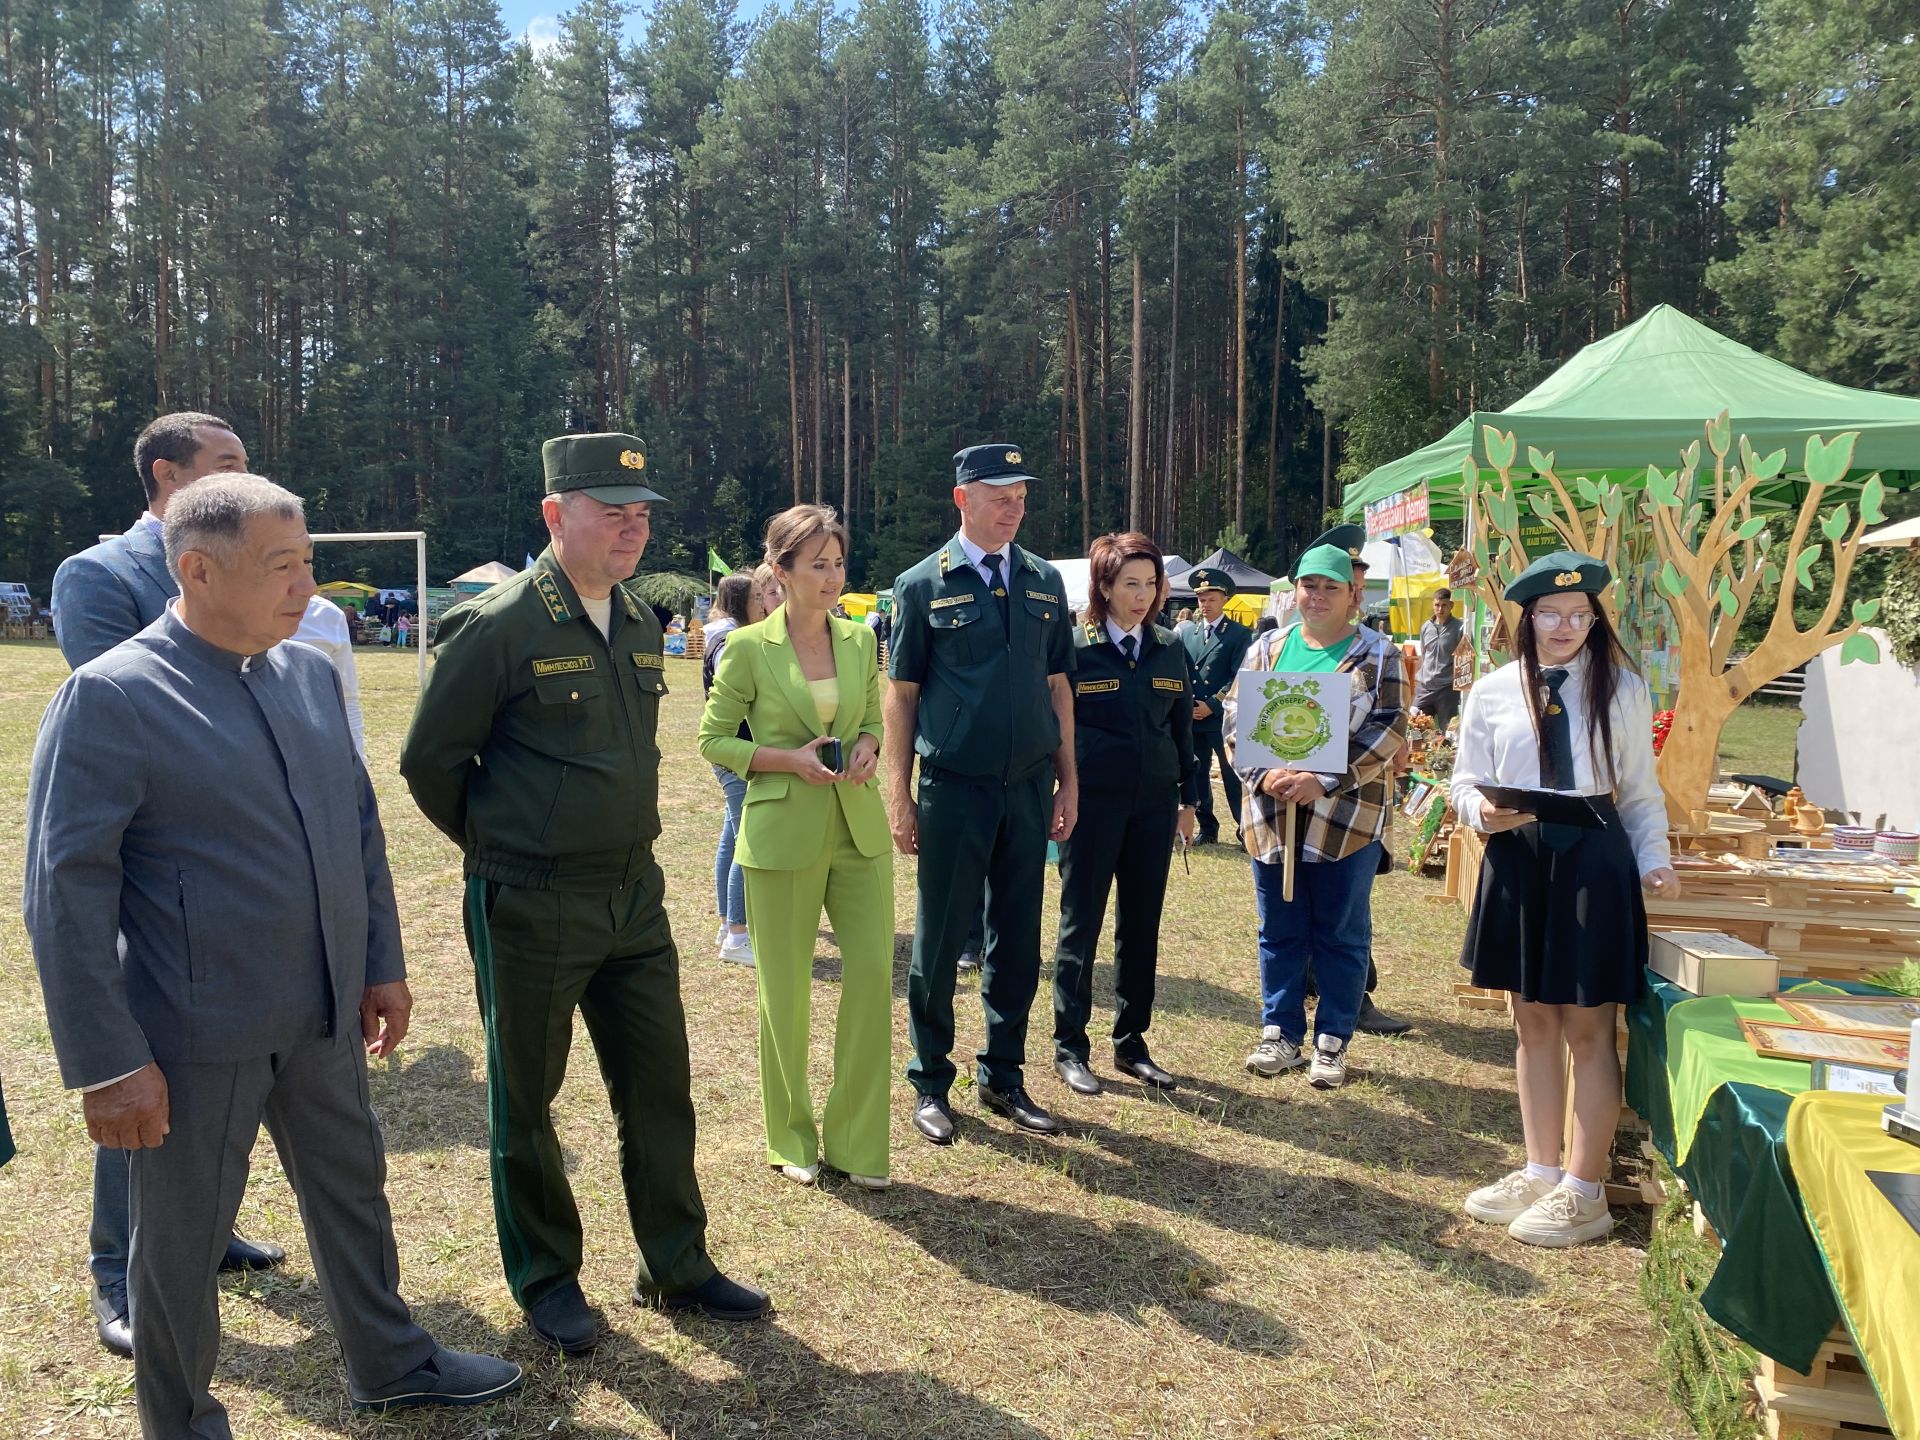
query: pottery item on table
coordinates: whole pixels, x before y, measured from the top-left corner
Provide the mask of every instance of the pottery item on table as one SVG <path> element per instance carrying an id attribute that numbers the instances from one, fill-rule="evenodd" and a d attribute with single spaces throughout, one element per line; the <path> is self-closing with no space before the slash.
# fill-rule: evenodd
<path id="1" fill-rule="evenodd" d="M 1848 825 L 1834 827 L 1832 838 L 1835 848 L 1873 851 L 1878 833 L 1874 828 Z"/>
<path id="2" fill-rule="evenodd" d="M 1920 834 L 1889 830 L 1878 832 L 1873 849 L 1878 856 L 1898 863 L 1914 863 L 1920 860 Z"/>

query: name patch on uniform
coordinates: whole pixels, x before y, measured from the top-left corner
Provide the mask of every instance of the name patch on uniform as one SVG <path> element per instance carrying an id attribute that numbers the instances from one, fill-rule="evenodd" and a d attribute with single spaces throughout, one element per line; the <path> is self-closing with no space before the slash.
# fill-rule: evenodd
<path id="1" fill-rule="evenodd" d="M 592 655 L 572 656 L 533 660 L 532 665 L 535 677 L 543 677 L 592 671 L 596 667 Z"/>
<path id="2" fill-rule="evenodd" d="M 1162 677 L 1153 677 L 1152 684 L 1153 689 L 1177 692 L 1185 691 L 1185 684 L 1182 680 Z"/>
<path id="3" fill-rule="evenodd" d="M 971 602 L 975 597 L 971 595 L 956 595 L 935 599 L 929 602 L 929 610 L 935 610 Z"/>
<path id="4" fill-rule="evenodd" d="M 637 668 L 650 669 L 664 670 L 663 655 L 644 652 L 631 652 L 631 657 Z"/>
<path id="5" fill-rule="evenodd" d="M 1035 591 L 1028 589 L 1026 593 L 1027 598 L 1052 603 L 1058 603 L 1059 597 L 1055 594 Z"/>
<path id="6" fill-rule="evenodd" d="M 1075 688 L 1076 695 L 1118 692 L 1121 688 L 1121 683 L 1117 678 L 1077 682 Z"/>

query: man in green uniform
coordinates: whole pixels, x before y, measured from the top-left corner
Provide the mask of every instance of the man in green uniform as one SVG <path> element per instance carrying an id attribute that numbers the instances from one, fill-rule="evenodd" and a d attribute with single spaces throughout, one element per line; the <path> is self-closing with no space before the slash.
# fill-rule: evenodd
<path id="1" fill-rule="evenodd" d="M 1214 843 L 1219 839 L 1220 824 L 1213 808 L 1210 776 L 1213 760 L 1217 755 L 1228 808 L 1238 833 L 1241 814 L 1241 785 L 1226 756 L 1222 730 L 1223 692 L 1231 690 L 1253 637 L 1251 630 L 1225 614 L 1225 601 L 1233 593 L 1231 577 L 1224 571 L 1201 567 L 1189 573 L 1186 583 L 1195 591 L 1201 615 L 1182 635 L 1193 673 L 1193 723 L 1199 803 L 1197 813 L 1199 843 Z"/>
<path id="2" fill-rule="evenodd" d="M 529 570 L 450 610 L 440 626 L 435 661 L 401 756 L 401 770 L 424 814 L 465 850 L 466 922 L 486 1034 L 493 1195 L 505 1273 L 537 1336 L 568 1354 L 591 1350 L 604 1332 L 578 1286 L 583 1234 L 549 1112 L 564 1077 L 577 1007 L 592 1037 L 615 1115 L 629 1219 L 641 1256 L 634 1301 L 701 1310 L 715 1319 L 756 1319 L 770 1308 L 765 1293 L 720 1276 L 705 1250 L 706 1217 L 693 1167 L 695 1127 L 678 967 L 652 844 L 659 832 L 657 718 L 665 686 L 659 621 L 622 583 L 634 573 L 650 535 L 650 505 L 664 498 L 642 484 L 645 453 L 632 435 L 559 436 L 543 446 L 549 547 Z"/>
<path id="3" fill-rule="evenodd" d="M 1059 1123 L 1027 1094 L 1023 1071 L 1028 1016 L 1038 983 L 1046 842 L 1068 838 L 1078 809 L 1073 730 L 1071 621 L 1061 577 L 1052 567 L 1015 544 L 1029 482 L 1018 447 L 996 442 L 956 453 L 954 495 L 962 526 L 951 542 L 897 578 L 885 729 L 889 822 L 900 853 L 918 855 L 918 907 L 908 994 L 914 1054 L 906 1072 L 918 1095 L 914 1125 L 933 1144 L 951 1143 L 955 1128 L 947 1097 L 955 1076 L 953 998 L 957 961 L 986 888 L 987 934 L 981 975 L 987 1039 L 976 1057 L 981 1103 L 1025 1130 L 1054 1134 Z M 917 800 L 910 786 L 915 755 L 920 764 Z"/>

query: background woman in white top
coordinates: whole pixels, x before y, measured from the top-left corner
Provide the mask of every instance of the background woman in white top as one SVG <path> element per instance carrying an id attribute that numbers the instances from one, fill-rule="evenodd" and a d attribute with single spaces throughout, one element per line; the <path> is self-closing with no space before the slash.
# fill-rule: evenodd
<path id="1" fill-rule="evenodd" d="M 1648 950 L 1642 889 L 1667 898 L 1677 894 L 1662 793 L 1655 775 L 1649 692 L 1628 663 L 1598 598 L 1613 578 L 1601 560 L 1562 550 L 1534 562 L 1506 591 L 1506 600 L 1523 605 L 1516 641 L 1518 659 L 1481 679 L 1467 694 L 1451 791 L 1456 815 L 1489 837 L 1461 960 L 1478 986 L 1511 991 L 1517 1036 L 1516 1073 L 1528 1164 L 1467 1197 L 1465 1208 L 1476 1219 L 1507 1225 L 1514 1239 L 1562 1247 L 1605 1236 L 1613 1224 L 1603 1193 L 1604 1171 L 1620 1108 L 1620 1076 L 1615 1045 L 1616 1006 L 1637 999 Z M 1596 830 L 1547 823 L 1489 802 L 1479 787 L 1492 784 L 1586 795 L 1606 823 Z M 1562 1171 L 1564 1095 L 1563 1041 L 1573 1058 L 1574 1132 Z"/>

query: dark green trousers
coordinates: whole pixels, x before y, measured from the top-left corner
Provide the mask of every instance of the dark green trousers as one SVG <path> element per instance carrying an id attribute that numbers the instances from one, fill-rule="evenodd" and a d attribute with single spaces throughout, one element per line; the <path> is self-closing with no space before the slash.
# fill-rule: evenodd
<path id="1" fill-rule="evenodd" d="M 589 1029 L 613 1111 L 630 1224 L 640 1254 L 639 1284 L 666 1295 L 697 1287 L 715 1272 L 704 1246 L 706 1216 L 694 1172 L 695 1120 L 690 1091 L 690 1065 L 676 955 L 663 905 L 663 880 L 656 866 L 643 881 L 615 892 L 587 893 L 522 889 L 468 877 L 466 920 L 486 1038 L 492 1187 L 504 1270 L 516 1299 L 526 1307 L 579 1274 L 583 1232 L 549 1111 L 564 1079 L 577 1008 Z"/>
<path id="2" fill-rule="evenodd" d="M 982 962 L 982 993 L 986 1039 L 976 1056 L 978 1082 L 1002 1090 L 1022 1084 L 1028 1016 L 1037 987 L 1040 961 L 1040 927 L 1053 774 L 1050 763 L 1018 781 L 968 777 L 922 765 L 918 788 L 918 906 L 908 990 L 910 1030 L 914 1051 L 906 1076 L 920 1094 L 946 1095 L 957 1072 L 950 1057 L 955 1037 L 953 998 L 958 957 L 979 911 L 983 883 L 986 891 L 986 939 Z"/>

